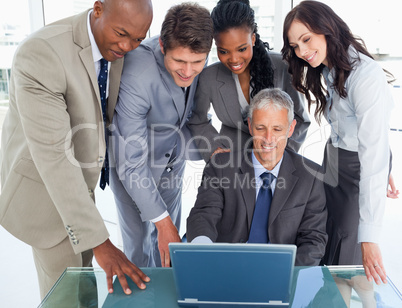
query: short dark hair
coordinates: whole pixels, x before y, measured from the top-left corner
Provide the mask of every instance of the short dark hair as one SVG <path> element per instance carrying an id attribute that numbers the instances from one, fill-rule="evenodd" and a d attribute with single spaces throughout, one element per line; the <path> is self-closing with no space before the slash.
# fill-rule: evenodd
<path id="1" fill-rule="evenodd" d="M 187 47 L 196 53 L 209 53 L 212 45 L 213 35 L 213 23 L 209 11 L 205 8 L 195 3 L 184 3 L 170 7 L 163 22 L 160 37 L 163 45 L 164 51 L 178 47 Z"/>

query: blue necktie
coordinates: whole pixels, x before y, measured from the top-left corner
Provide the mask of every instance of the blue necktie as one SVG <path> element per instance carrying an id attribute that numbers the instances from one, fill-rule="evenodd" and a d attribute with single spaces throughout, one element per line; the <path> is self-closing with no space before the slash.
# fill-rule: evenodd
<path id="1" fill-rule="evenodd" d="M 248 242 L 251 243 L 268 243 L 269 239 L 268 234 L 268 220 L 270 207 L 272 199 L 272 195 L 271 184 L 275 177 L 273 174 L 266 172 L 260 175 L 263 181 L 263 183 L 259 191 L 254 211 L 250 232 Z"/>
<path id="2" fill-rule="evenodd" d="M 107 148 L 107 131 L 106 126 L 107 104 L 106 89 L 107 85 L 108 65 L 108 61 L 102 58 L 100 61 L 100 71 L 98 77 L 98 82 L 101 101 L 102 112 L 105 132 L 106 144 L 106 150 L 104 162 L 101 172 L 100 187 L 103 191 L 108 183 L 109 185 L 109 168 Z"/>

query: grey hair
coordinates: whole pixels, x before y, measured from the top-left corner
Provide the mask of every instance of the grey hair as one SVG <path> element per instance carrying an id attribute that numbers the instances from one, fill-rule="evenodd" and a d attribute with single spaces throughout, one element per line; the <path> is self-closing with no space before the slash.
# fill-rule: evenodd
<path id="1" fill-rule="evenodd" d="M 294 109 L 293 102 L 291 98 L 287 93 L 283 91 L 278 88 L 267 88 L 269 89 L 264 89 L 257 93 L 251 101 L 248 113 L 248 116 L 251 122 L 254 110 L 266 109 L 271 106 L 278 110 L 285 108 L 288 112 L 288 121 L 290 126 L 294 118 Z"/>

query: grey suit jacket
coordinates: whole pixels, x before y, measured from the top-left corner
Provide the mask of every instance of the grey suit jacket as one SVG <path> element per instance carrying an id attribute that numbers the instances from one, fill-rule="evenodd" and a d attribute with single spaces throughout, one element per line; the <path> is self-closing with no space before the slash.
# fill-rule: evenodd
<path id="1" fill-rule="evenodd" d="M 98 180 L 106 149 L 103 121 L 97 79 L 87 27 L 87 12 L 62 20 L 47 26 L 32 35 L 21 44 L 15 54 L 12 70 L 10 86 L 10 107 L 3 126 L 1 150 L 1 180 L 2 190 L 0 200 L 0 224 L 16 237 L 32 246 L 45 249 L 56 245 L 69 235 L 73 249 L 77 253 L 90 249 L 104 242 L 110 236 L 94 201 L 94 190 Z M 118 60 L 111 64 L 108 115 L 111 120 L 117 96 L 123 62 Z"/>
<path id="2" fill-rule="evenodd" d="M 143 221 L 151 220 L 159 216 L 166 210 L 166 206 L 156 188 L 161 176 L 172 156 L 176 156 L 176 162 L 185 159 L 201 159 L 195 145 L 188 144 L 191 135 L 186 125 L 188 117 L 191 111 L 198 75 L 189 89 L 187 104 L 185 104 L 185 98 L 182 88 L 177 86 L 164 64 L 164 56 L 161 51 L 158 36 L 145 40 L 137 49 L 125 55 L 125 63 L 121 80 L 119 97 L 111 129 L 112 137 L 110 158 L 122 183 L 112 183 L 111 187 L 117 199 L 119 196 L 119 191 L 123 186 L 137 206 Z"/>
<path id="3" fill-rule="evenodd" d="M 196 92 L 194 109 L 188 125 L 194 137 L 196 137 L 196 143 L 206 163 L 212 154 L 218 147 L 229 148 L 235 151 L 245 148 L 252 143 L 247 124 L 243 122 L 235 82 L 230 71 L 220 61 L 209 66 L 200 74 L 198 87 Z M 287 65 L 283 62 L 280 53 L 269 52 L 272 61 L 274 72 L 274 86 L 281 89 L 290 95 L 294 103 L 294 115 L 297 122 L 294 133 L 288 142 L 288 147 L 297 152 L 306 137 L 310 121 L 304 106 L 304 101 L 301 95 L 291 86 L 291 78 L 287 71 Z M 222 125 L 219 133 L 213 126 L 208 115 L 211 103 L 216 114 Z"/>
<path id="4" fill-rule="evenodd" d="M 297 245 L 296 265 L 318 265 L 324 254 L 327 240 L 326 227 L 327 214 L 323 184 L 316 176 L 320 166 L 292 151 L 285 151 L 283 159 L 278 176 L 269 215 L 268 231 L 270 242 L 276 244 L 293 244 Z M 247 242 L 249 235 L 256 199 L 256 186 L 254 169 L 250 150 L 248 154 L 234 153 L 215 154 L 205 168 L 202 182 L 199 188 L 196 202 L 187 220 L 187 237 L 190 242 L 196 237 L 203 235 L 208 237 L 214 242 Z"/>

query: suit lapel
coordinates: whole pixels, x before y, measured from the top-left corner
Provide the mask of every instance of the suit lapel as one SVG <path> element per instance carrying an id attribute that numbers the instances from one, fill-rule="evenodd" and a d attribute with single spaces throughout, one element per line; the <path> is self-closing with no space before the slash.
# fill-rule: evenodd
<path id="1" fill-rule="evenodd" d="M 217 80 L 223 84 L 219 87 L 219 91 L 222 99 L 223 105 L 232 122 L 234 126 L 248 133 L 248 127 L 244 123 L 241 115 L 239 102 L 238 95 L 234 79 L 233 78 L 229 69 L 228 69 L 221 63 L 218 68 Z"/>
<path id="2" fill-rule="evenodd" d="M 246 207 L 247 219 L 247 227 L 249 231 L 253 216 L 256 199 L 256 184 L 254 167 L 253 167 L 251 155 L 251 151 L 247 151 L 248 154 L 242 155 L 242 160 L 240 168 L 239 177 L 239 185 L 242 185 L 240 189 L 243 197 L 244 203 Z"/>
<path id="3" fill-rule="evenodd" d="M 293 175 L 293 173 L 296 169 L 290 156 L 289 156 L 285 150 L 283 159 L 280 170 L 278 176 L 274 194 L 271 205 L 269 216 L 269 226 L 271 225 L 278 215 L 286 203 L 294 188 L 299 179 L 299 177 Z"/>
<path id="4" fill-rule="evenodd" d="M 83 49 L 79 53 L 79 55 L 83 64 L 86 69 L 91 81 L 93 89 L 97 99 L 100 112 L 100 115 L 102 115 L 101 105 L 97 79 L 91 45 L 88 34 L 87 21 L 88 10 L 74 17 L 73 24 L 73 39 L 75 43 Z"/>
<path id="5" fill-rule="evenodd" d="M 97 78 L 95 70 L 94 62 L 92 52 L 91 46 L 89 44 L 89 46 L 82 49 L 79 53 L 81 60 L 87 71 L 91 81 L 93 88 L 94 91 L 99 104 L 100 109 L 101 108 L 100 97 L 98 86 Z"/>

